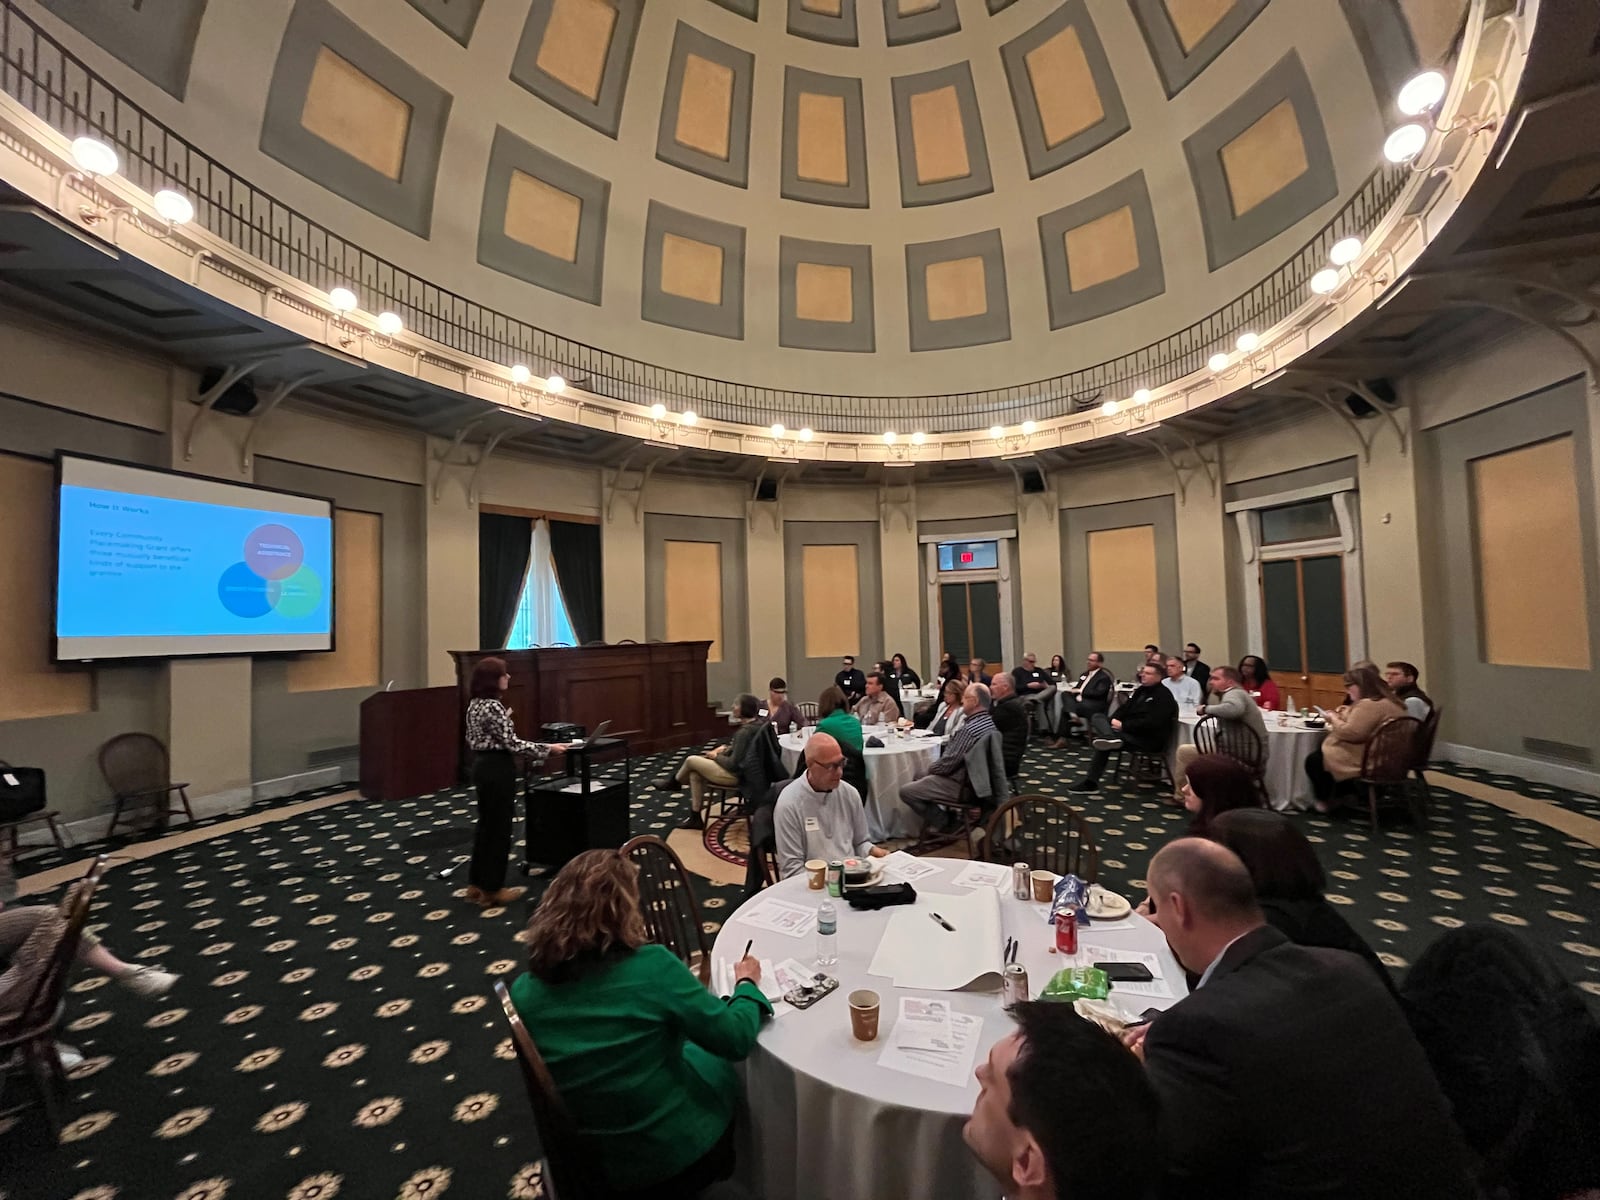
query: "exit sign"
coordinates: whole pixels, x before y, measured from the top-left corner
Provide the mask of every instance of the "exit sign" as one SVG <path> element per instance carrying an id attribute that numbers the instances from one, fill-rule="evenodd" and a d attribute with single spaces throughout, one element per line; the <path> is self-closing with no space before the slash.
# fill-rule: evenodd
<path id="1" fill-rule="evenodd" d="M 970 551 L 963 551 L 959 557 L 959 561 L 963 564 L 971 564 L 974 560 L 974 554 Z"/>

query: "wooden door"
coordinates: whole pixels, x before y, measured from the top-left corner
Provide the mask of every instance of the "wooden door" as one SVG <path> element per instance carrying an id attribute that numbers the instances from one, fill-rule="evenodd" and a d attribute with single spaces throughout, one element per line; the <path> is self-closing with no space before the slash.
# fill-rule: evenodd
<path id="1" fill-rule="evenodd" d="M 963 668 L 972 657 L 984 658 L 991 674 L 999 668 L 1002 651 L 998 583 L 993 581 L 942 582 L 939 587 L 940 625 L 944 648 L 950 651 Z"/>
<path id="2" fill-rule="evenodd" d="M 1290 696 L 1300 708 L 1316 705 L 1332 709 L 1346 702 L 1342 677 L 1348 666 L 1342 556 L 1333 554 L 1265 561 L 1260 566 L 1266 661 L 1287 705 Z"/>

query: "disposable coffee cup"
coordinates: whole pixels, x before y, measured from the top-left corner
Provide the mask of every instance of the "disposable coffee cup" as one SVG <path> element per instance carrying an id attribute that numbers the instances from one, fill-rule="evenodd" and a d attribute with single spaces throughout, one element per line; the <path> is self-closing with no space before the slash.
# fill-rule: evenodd
<path id="1" fill-rule="evenodd" d="M 855 1039 L 864 1042 L 876 1041 L 878 1034 L 880 1007 L 880 996 L 874 991 L 864 989 L 851 992 L 848 998 L 852 1032 Z"/>
<path id="2" fill-rule="evenodd" d="M 1030 873 L 1033 899 L 1037 902 L 1049 902 L 1053 897 L 1055 878 L 1051 871 L 1035 870 Z"/>
<path id="3" fill-rule="evenodd" d="M 826 861 L 821 859 L 807 860 L 804 865 L 808 875 L 808 886 L 810 890 L 822 890 L 825 886 L 825 880 L 827 865 Z"/>

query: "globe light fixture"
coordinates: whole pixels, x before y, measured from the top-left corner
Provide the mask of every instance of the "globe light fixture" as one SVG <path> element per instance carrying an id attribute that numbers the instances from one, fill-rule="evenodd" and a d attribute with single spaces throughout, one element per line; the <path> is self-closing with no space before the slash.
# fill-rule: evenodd
<path id="1" fill-rule="evenodd" d="M 886 445 L 894 445 L 897 440 L 897 435 L 895 431 L 891 430 L 886 430 L 882 436 L 883 440 Z"/>
<path id="2" fill-rule="evenodd" d="M 923 445 L 926 440 L 926 434 L 921 430 L 913 432 L 911 436 L 911 440 L 914 445 L 919 446 Z"/>
<path id="3" fill-rule="evenodd" d="M 557 394 L 564 392 L 566 385 L 565 379 L 559 374 L 551 374 L 547 379 L 545 385 L 545 389 L 548 393 Z"/>
<path id="4" fill-rule="evenodd" d="M 1355 237 L 1348 237 L 1336 242 L 1329 250 L 1329 261 L 1336 267 L 1346 266 L 1355 260 L 1359 255 L 1362 248 L 1362 243 L 1360 239 Z"/>
<path id="5" fill-rule="evenodd" d="M 692 410 L 685 410 L 680 416 L 679 420 L 682 425 L 692 427 L 696 425 L 698 418 L 696 413 Z"/>
<path id="6" fill-rule="evenodd" d="M 84 136 L 75 139 L 71 144 L 71 151 L 74 163 L 80 171 L 91 176 L 107 176 L 116 174 L 119 168 L 119 157 L 112 147 L 95 138 Z"/>
<path id="7" fill-rule="evenodd" d="M 1256 350 L 1260 343 L 1260 338 L 1256 333 L 1248 331 L 1239 335 L 1236 342 L 1237 349 L 1242 353 L 1248 354 Z"/>
<path id="8" fill-rule="evenodd" d="M 528 383 L 531 378 L 531 371 L 526 365 L 518 364 L 511 368 L 511 376 L 513 383 L 520 386 Z"/>
<path id="9" fill-rule="evenodd" d="M 1339 272 L 1332 268 L 1326 268 L 1315 273 L 1310 280 L 1310 287 L 1313 293 L 1320 295 L 1326 295 L 1332 292 L 1339 286 Z"/>
<path id="10" fill-rule="evenodd" d="M 770 428 L 771 437 L 775 440 L 783 439 L 786 431 L 785 426 L 781 423 L 774 423 Z"/>
<path id="11" fill-rule="evenodd" d="M 392 337 L 398 335 L 404 328 L 402 317 L 392 312 L 386 310 L 377 317 L 377 325 L 379 332 L 386 336 Z"/>
<path id="12" fill-rule="evenodd" d="M 1415 75 L 1402 86 L 1397 97 L 1397 107 L 1402 114 L 1409 116 L 1417 116 L 1432 109 L 1442 101 L 1448 87 L 1445 75 L 1435 70 L 1428 70 Z"/>
<path id="13" fill-rule="evenodd" d="M 994 425 L 990 427 L 988 432 L 991 439 L 998 441 L 1004 437 L 1004 430 L 1002 426 L 998 425 Z"/>
<path id="14" fill-rule="evenodd" d="M 1120 407 L 1117 401 L 1114 399 L 1108 399 L 1101 405 L 1100 410 L 1101 414 L 1108 417 L 1116 415 Z"/>
<path id="15" fill-rule="evenodd" d="M 343 287 L 335 287 L 329 293 L 329 306 L 337 313 L 342 315 L 355 309 L 358 304 L 357 296 L 350 289 Z"/>
<path id="16" fill-rule="evenodd" d="M 1030 419 L 1023 422 L 1020 427 L 1022 433 L 1026 436 L 1031 436 L 1036 430 L 1036 423 Z"/>
<path id="17" fill-rule="evenodd" d="M 814 436 L 813 431 L 810 427 L 802 427 L 797 436 L 801 442 L 810 442 Z"/>
<path id="18" fill-rule="evenodd" d="M 1427 131 L 1421 124 L 1412 123 L 1401 126 L 1393 131 L 1386 140 L 1383 147 L 1384 156 L 1390 161 L 1396 163 L 1408 162 L 1419 154 L 1426 144 L 1428 136 Z"/>
<path id="19" fill-rule="evenodd" d="M 1140 388 L 1133 393 L 1132 400 L 1135 405 L 1142 406 L 1148 404 L 1151 398 L 1151 393 L 1149 389 L 1145 388 Z"/>
<path id="20" fill-rule="evenodd" d="M 1229 361 L 1228 354 L 1219 352 L 1212 355 L 1209 359 L 1207 364 L 1209 369 L 1214 372 L 1218 372 L 1224 369 L 1228 366 Z"/>
<path id="21" fill-rule="evenodd" d="M 172 225 L 185 225 L 193 219 L 195 212 L 192 202 L 184 195 L 172 189 L 162 189 L 154 194 L 153 205 L 158 215 L 165 221 Z"/>

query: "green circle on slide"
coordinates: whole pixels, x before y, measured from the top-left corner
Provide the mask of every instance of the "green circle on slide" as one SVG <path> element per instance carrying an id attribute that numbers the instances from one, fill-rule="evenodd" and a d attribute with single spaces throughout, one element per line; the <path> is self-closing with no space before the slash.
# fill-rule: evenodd
<path id="1" fill-rule="evenodd" d="M 322 583 L 319 576 L 309 568 L 303 566 L 290 576 L 278 582 L 279 592 L 275 606 L 276 615 L 287 618 L 298 618 L 307 616 L 316 610 L 322 597 Z"/>

